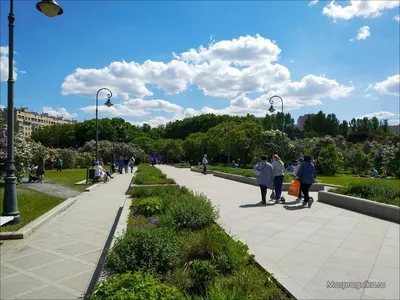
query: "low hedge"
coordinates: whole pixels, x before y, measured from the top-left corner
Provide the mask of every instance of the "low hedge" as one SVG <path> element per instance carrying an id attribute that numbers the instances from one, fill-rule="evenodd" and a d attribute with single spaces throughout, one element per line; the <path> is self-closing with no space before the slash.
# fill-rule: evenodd
<path id="1" fill-rule="evenodd" d="M 391 182 L 377 179 L 371 179 L 358 182 L 354 182 L 347 185 L 339 189 L 333 190 L 333 192 L 349 196 L 357 197 L 382 203 L 400 206 L 400 186 Z"/>
<path id="2" fill-rule="evenodd" d="M 167 184 L 175 184 L 175 181 L 173 179 L 169 178 L 164 174 L 157 167 L 146 165 L 139 165 L 135 175 L 133 183 L 139 185 L 146 185 Z"/>

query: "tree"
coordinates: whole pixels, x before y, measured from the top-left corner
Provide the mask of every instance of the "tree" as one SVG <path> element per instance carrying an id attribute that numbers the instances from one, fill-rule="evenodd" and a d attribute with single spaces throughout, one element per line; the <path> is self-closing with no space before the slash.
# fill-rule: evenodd
<path id="1" fill-rule="evenodd" d="M 343 156 L 339 150 L 334 144 L 330 144 L 322 149 L 319 154 L 318 161 L 319 166 L 324 174 L 330 176 L 332 176 L 336 174 L 339 169 L 343 166 Z"/>
<path id="2" fill-rule="evenodd" d="M 362 151 L 360 150 L 356 150 L 350 154 L 350 161 L 349 159 L 350 169 L 351 169 L 353 174 L 363 175 L 371 170 L 372 166 L 371 160 L 370 160 L 369 156 Z"/>

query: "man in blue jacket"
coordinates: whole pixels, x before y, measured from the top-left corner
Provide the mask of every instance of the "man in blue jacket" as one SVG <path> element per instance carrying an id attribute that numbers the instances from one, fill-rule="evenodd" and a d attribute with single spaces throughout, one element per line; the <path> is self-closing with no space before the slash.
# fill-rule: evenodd
<path id="1" fill-rule="evenodd" d="M 315 167 L 312 163 L 311 161 L 311 157 L 309 155 L 305 155 L 304 158 L 304 162 L 302 163 L 301 164 L 297 173 L 296 179 L 300 180 L 301 185 L 300 189 L 304 196 L 303 206 L 304 206 L 308 205 L 309 209 L 314 201 L 312 197 L 310 199 L 309 194 L 309 190 L 311 186 L 315 181 L 316 177 L 316 171 Z"/>

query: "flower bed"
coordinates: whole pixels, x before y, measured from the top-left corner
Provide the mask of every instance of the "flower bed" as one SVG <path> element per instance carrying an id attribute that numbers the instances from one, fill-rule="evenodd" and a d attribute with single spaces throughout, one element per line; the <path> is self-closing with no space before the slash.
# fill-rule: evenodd
<path id="1" fill-rule="evenodd" d="M 135 174 L 135 177 L 133 183 L 136 185 L 140 185 L 171 184 L 175 184 L 175 181 L 173 179 L 169 178 L 164 174 L 157 168 L 153 166 L 145 165 L 139 165 L 137 170 Z"/>
<path id="2" fill-rule="evenodd" d="M 172 189 L 167 187 L 155 189 L 149 188 L 131 191 L 133 196 L 127 231 L 117 239 L 107 258 L 107 267 L 116 274 L 97 284 L 95 292 L 88 298 L 94 300 L 101 299 L 193 299 L 290 299 L 286 292 L 277 285 L 271 275 L 260 268 L 254 260 L 254 256 L 249 254 L 247 245 L 232 238 L 220 227 L 215 222 L 218 217 L 218 212 L 204 195 L 194 193 L 183 187 L 179 189 Z"/>

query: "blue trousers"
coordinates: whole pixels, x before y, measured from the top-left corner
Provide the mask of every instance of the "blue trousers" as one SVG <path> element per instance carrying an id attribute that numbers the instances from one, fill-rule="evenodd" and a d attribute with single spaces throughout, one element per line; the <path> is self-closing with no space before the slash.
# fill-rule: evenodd
<path id="1" fill-rule="evenodd" d="M 275 196 L 277 200 L 281 198 L 282 190 L 282 188 L 284 176 L 277 176 L 275 177 L 274 178 L 274 184 Z"/>

